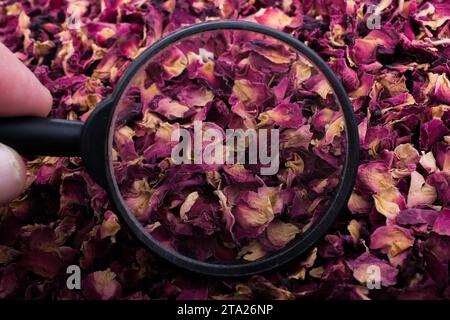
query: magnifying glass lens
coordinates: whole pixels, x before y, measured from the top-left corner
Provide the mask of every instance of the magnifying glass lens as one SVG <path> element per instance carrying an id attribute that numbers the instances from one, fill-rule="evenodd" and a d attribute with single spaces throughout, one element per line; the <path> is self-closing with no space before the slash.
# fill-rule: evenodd
<path id="1" fill-rule="evenodd" d="M 331 86 L 319 69 L 297 50 L 274 38 L 257 32 L 238 30 L 219 30 L 199 33 L 182 39 L 170 45 L 148 60 L 133 77 L 121 98 L 113 118 L 111 160 L 117 189 L 128 213 L 160 246 L 196 260 L 214 263 L 244 263 L 264 258 L 284 249 L 318 223 L 330 207 L 342 176 L 346 150 L 346 125 L 341 107 Z"/>

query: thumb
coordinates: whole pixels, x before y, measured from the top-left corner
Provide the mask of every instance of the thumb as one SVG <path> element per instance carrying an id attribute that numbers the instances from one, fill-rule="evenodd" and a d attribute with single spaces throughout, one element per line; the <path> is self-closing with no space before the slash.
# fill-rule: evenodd
<path id="1" fill-rule="evenodd" d="M 19 155 L 12 149 L 0 143 L 0 204 L 6 203 L 14 199 L 22 192 L 25 187 L 26 179 L 26 171 L 24 163 Z"/>

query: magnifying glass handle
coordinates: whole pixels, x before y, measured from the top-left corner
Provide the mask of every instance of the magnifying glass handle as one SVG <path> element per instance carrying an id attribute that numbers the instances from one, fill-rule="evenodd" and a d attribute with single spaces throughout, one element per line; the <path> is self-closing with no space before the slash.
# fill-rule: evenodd
<path id="1" fill-rule="evenodd" d="M 109 130 L 108 120 L 114 110 L 113 105 L 110 99 L 105 99 L 98 105 L 85 122 L 70 120 L 53 119 L 38 117 L 24 117 L 0 118 L 0 143 L 7 145 L 14 149 L 22 155 L 39 156 L 81 157 L 85 165 L 86 169 L 98 184 L 104 187 L 107 185 L 106 176 L 106 169 L 108 165 L 108 147 L 107 142 Z"/>
<path id="2" fill-rule="evenodd" d="M 58 156 L 81 156 L 81 139 L 84 123 L 79 121 L 52 119 L 37 117 L 17 117 L 13 118 L 0 118 L 0 142 L 9 146 L 21 154 L 25 155 Z"/>

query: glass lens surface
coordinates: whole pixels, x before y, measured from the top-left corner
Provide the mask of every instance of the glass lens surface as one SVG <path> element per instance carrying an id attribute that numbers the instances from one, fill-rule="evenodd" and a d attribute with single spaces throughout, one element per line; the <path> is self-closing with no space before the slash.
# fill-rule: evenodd
<path id="1" fill-rule="evenodd" d="M 129 212 L 161 246 L 197 260 L 215 263 L 242 263 L 259 260 L 283 249 L 320 219 L 328 209 L 342 176 L 346 149 L 345 120 L 334 92 L 321 72 L 299 52 L 274 38 L 254 32 L 237 30 L 221 30 L 200 33 L 183 39 L 171 45 L 149 60 L 135 75 L 122 96 L 113 119 L 111 160 L 115 179 L 121 197 Z"/>

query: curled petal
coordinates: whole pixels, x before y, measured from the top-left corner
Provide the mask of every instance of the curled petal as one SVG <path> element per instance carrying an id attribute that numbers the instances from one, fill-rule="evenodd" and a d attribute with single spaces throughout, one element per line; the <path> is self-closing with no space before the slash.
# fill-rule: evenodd
<path id="1" fill-rule="evenodd" d="M 414 238 L 412 235 L 410 230 L 394 225 L 379 227 L 371 236 L 371 240 L 370 249 L 380 249 L 384 253 L 391 257 L 395 257 L 409 248 L 414 244 Z"/>
<path id="2" fill-rule="evenodd" d="M 270 242 L 270 246 L 274 249 L 280 249 L 286 246 L 289 242 L 295 238 L 297 234 L 301 231 L 296 225 L 290 223 L 286 223 L 279 221 L 273 221 L 268 227 L 266 233 L 267 240 Z"/>
<path id="3" fill-rule="evenodd" d="M 163 98 L 158 101 L 156 108 L 153 111 L 160 114 L 170 120 L 173 120 L 179 118 L 183 118 L 183 117 L 187 116 L 188 112 L 193 110 L 187 106 L 169 98 Z"/>
<path id="4" fill-rule="evenodd" d="M 272 109 L 259 115 L 259 119 L 262 122 L 258 125 L 269 125 L 273 124 L 277 125 L 282 128 L 297 128 L 303 124 L 304 120 L 299 105 L 295 103 L 283 103 Z"/>
<path id="5" fill-rule="evenodd" d="M 419 162 L 420 164 L 429 174 L 435 172 L 437 169 L 436 161 L 432 152 L 427 152 L 429 153 L 423 154 L 422 155 Z"/>
<path id="6" fill-rule="evenodd" d="M 380 259 L 375 256 L 370 254 L 369 252 L 365 252 L 360 256 L 356 259 L 348 262 L 349 267 L 353 272 L 354 278 L 364 285 L 368 284 L 369 281 L 372 281 L 372 274 L 370 269 L 374 266 L 378 267 L 380 271 L 381 279 L 379 279 L 381 285 L 386 287 L 396 285 L 398 270 L 390 264 Z"/>
<path id="7" fill-rule="evenodd" d="M 111 211 L 107 211 L 104 215 L 104 219 L 101 225 L 100 230 L 100 238 L 102 239 L 115 236 L 117 233 L 121 228 L 120 224 L 118 222 L 117 216 L 112 212 Z"/>
<path id="8" fill-rule="evenodd" d="M 450 209 L 446 208 L 445 208 L 438 214 L 433 226 L 433 231 L 441 235 L 446 236 L 450 236 Z"/>
<path id="9" fill-rule="evenodd" d="M 297 26 L 299 23 L 298 19 L 291 17 L 287 15 L 281 10 L 277 8 L 270 7 L 266 8 L 262 8 L 251 17 L 257 22 L 268 26 L 274 28 L 281 30 L 288 26 L 293 27 Z"/>
<path id="10" fill-rule="evenodd" d="M 393 219 L 405 206 L 405 201 L 403 195 L 399 192 L 397 188 L 391 187 L 380 192 L 372 196 L 373 197 L 377 211 L 385 216 L 389 219 Z"/>
<path id="11" fill-rule="evenodd" d="M 413 146 L 414 145 L 407 143 L 409 144 L 401 144 L 397 146 L 394 150 L 394 153 L 396 157 L 396 167 L 402 169 L 411 167 L 411 165 L 415 165 L 420 160 L 420 156 L 418 152 Z"/>
<path id="12" fill-rule="evenodd" d="M 355 61 L 359 64 L 367 64 L 375 61 L 378 50 L 382 47 L 385 52 L 393 52 L 395 47 L 399 40 L 398 34 L 395 30 L 386 28 L 382 30 L 372 30 L 368 35 L 363 38 L 359 38 L 355 40 L 355 44 L 353 50 Z"/>
<path id="13" fill-rule="evenodd" d="M 449 132 L 450 129 L 445 125 L 441 119 L 432 119 L 424 124 L 421 128 L 420 133 L 420 144 L 423 149 L 427 150 L 436 142 Z"/>
<path id="14" fill-rule="evenodd" d="M 283 131 L 280 137 L 281 143 L 281 148 L 302 148 L 307 150 L 309 145 L 310 145 L 313 134 L 310 130 L 310 125 L 303 125 L 296 129 L 288 129 Z"/>
<path id="15" fill-rule="evenodd" d="M 169 53 L 163 58 L 162 65 L 164 71 L 165 71 L 167 79 L 170 79 L 179 75 L 187 68 L 188 60 L 184 53 L 177 47 L 171 47 L 167 52 Z"/>
<path id="16" fill-rule="evenodd" d="M 434 93 L 434 97 L 438 100 L 445 103 L 449 103 L 450 105 L 450 82 L 445 74 L 444 74 L 437 76 Z"/>
<path id="17" fill-rule="evenodd" d="M 243 103 L 254 104 L 259 104 L 263 102 L 268 98 L 269 94 L 268 89 L 266 85 L 261 83 L 253 83 L 246 79 L 239 79 L 234 81 L 232 101 L 230 102 L 233 104 L 234 99 L 237 98 L 237 100 Z"/>
<path id="18" fill-rule="evenodd" d="M 376 193 L 390 188 L 394 186 L 394 182 L 388 167 L 385 162 L 381 161 L 373 161 L 366 164 L 360 165 L 358 171 L 358 176 L 357 181 L 358 187 L 362 190 L 372 193 Z"/>
<path id="19" fill-rule="evenodd" d="M 370 210 L 372 207 L 372 205 L 368 198 L 353 192 L 350 197 L 349 201 L 348 202 L 348 207 L 351 212 L 355 214 L 357 213 L 361 214 L 370 212 Z"/>
<path id="20" fill-rule="evenodd" d="M 116 279 L 116 274 L 109 269 L 102 271 L 98 271 L 87 275 L 82 285 L 83 291 L 84 296 L 88 299 L 93 300 L 113 300 L 119 298 L 121 294 L 122 288 L 120 284 Z"/>
<path id="21" fill-rule="evenodd" d="M 411 181 L 410 188 L 408 193 L 407 202 L 407 207 L 411 208 L 422 205 L 429 205 L 433 204 L 437 197 L 436 189 L 432 186 L 426 183 L 422 175 L 416 171 L 411 173 Z"/>
<path id="22" fill-rule="evenodd" d="M 213 100 L 214 96 L 212 92 L 208 90 L 204 87 L 189 86 L 184 88 L 178 96 L 185 103 L 190 107 L 203 107 L 209 102 Z"/>
<path id="23" fill-rule="evenodd" d="M 270 222 L 274 219 L 274 214 L 271 201 L 267 196 L 252 191 L 248 191 L 240 195 L 236 205 L 233 210 L 233 213 L 236 219 L 235 233 L 239 238 L 248 237 L 255 237 L 262 233 Z"/>
<path id="24" fill-rule="evenodd" d="M 238 255 L 238 256 L 244 260 L 249 261 L 254 261 L 259 259 L 265 256 L 267 253 L 264 249 L 260 242 L 256 240 L 252 240 L 248 245 L 243 247 L 240 251 Z"/>

